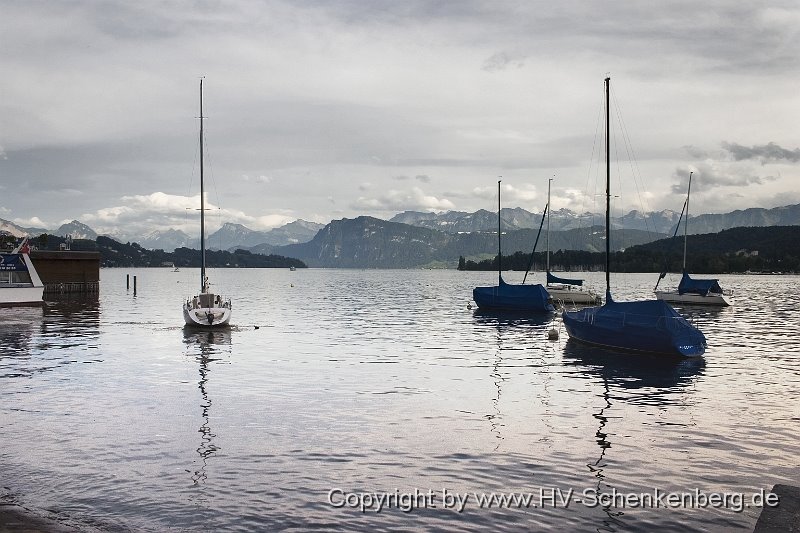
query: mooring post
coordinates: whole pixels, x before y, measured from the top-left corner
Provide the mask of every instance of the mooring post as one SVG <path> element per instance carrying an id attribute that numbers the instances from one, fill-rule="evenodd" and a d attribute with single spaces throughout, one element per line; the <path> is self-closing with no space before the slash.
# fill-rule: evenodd
<path id="1" fill-rule="evenodd" d="M 137 288 L 137 277 L 135 274 L 133 277 L 133 290 L 134 296 L 136 296 Z"/>
<path id="2" fill-rule="evenodd" d="M 127 274 L 126 277 L 126 290 L 129 290 L 130 288 L 130 274 Z"/>

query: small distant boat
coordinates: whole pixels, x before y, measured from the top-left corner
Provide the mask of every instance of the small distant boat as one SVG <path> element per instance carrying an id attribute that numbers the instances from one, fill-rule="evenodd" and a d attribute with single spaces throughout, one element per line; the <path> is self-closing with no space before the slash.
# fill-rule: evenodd
<path id="1" fill-rule="evenodd" d="M 43 305 L 43 284 L 29 256 L 30 247 L 26 236 L 21 243 L 10 253 L 0 255 L 0 307 L 25 306 Z"/>
<path id="2" fill-rule="evenodd" d="M 685 207 L 683 264 L 682 278 L 676 290 L 658 291 L 658 284 L 666 275 L 666 271 L 661 273 L 656 284 L 655 292 L 657 299 L 672 303 L 687 305 L 703 305 L 723 307 L 732 305 L 732 292 L 723 290 L 719 284 L 718 279 L 694 279 L 690 277 L 686 267 L 687 251 L 687 242 L 689 211 L 689 204 L 692 176 L 693 172 L 690 172 Z"/>
<path id="3" fill-rule="evenodd" d="M 204 143 L 203 130 L 203 82 L 201 78 L 200 85 L 200 184 L 201 259 L 201 284 L 199 294 L 187 299 L 182 306 L 184 319 L 187 326 L 206 328 L 228 327 L 231 316 L 231 301 L 211 292 L 208 278 L 206 274 L 206 268 L 204 198 L 204 158 L 203 147 Z"/>
<path id="4" fill-rule="evenodd" d="M 570 338 L 588 344 L 619 350 L 688 357 L 700 356 L 705 352 L 706 339 L 702 332 L 692 325 L 663 300 L 652 300 L 625 302 L 615 302 L 612 298 L 610 288 L 610 259 L 611 255 L 610 236 L 610 199 L 610 122 L 609 99 L 610 77 L 605 78 L 606 143 L 606 296 L 604 306 L 588 307 L 573 312 L 565 311 L 562 315 L 563 323 Z"/>
<path id="5" fill-rule="evenodd" d="M 560 302 L 564 305 L 568 304 L 593 305 L 600 304 L 602 300 L 600 296 L 593 291 L 582 288 L 583 283 L 583 279 L 571 279 L 559 277 L 552 274 L 550 270 L 550 215 L 551 211 L 550 206 L 551 186 L 552 178 L 548 183 L 547 222 L 546 245 L 546 289 L 553 301 Z"/>
<path id="6" fill-rule="evenodd" d="M 498 181 L 498 285 L 494 286 L 478 287 L 473 288 L 473 299 L 480 309 L 485 309 L 524 312 L 551 312 L 555 310 L 547 290 L 541 284 L 531 285 L 524 285 L 508 284 L 503 280 L 502 272 L 500 200 L 500 187 L 501 181 Z"/>
<path id="7" fill-rule="evenodd" d="M 296 271 L 296 267 L 294 266 L 290 266 L 289 269 L 291 271 Z"/>

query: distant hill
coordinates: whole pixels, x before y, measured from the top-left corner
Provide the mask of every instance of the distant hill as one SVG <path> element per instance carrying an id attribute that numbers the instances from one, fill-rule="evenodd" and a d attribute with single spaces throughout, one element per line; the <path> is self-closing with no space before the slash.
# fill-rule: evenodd
<path id="1" fill-rule="evenodd" d="M 717 233 L 690 236 L 687 240 L 687 268 L 690 272 L 706 274 L 744 272 L 800 272 L 800 250 L 796 245 L 800 240 L 800 226 L 779 226 L 775 227 L 748 227 L 734 228 Z M 617 272 L 659 272 L 664 271 L 679 273 L 682 269 L 683 238 L 667 238 L 618 251 L 612 254 L 612 269 Z M 551 263 L 556 271 L 583 270 L 603 270 L 605 266 L 605 254 L 601 252 L 590 252 L 570 250 L 560 250 L 551 255 Z M 504 254 L 503 267 L 510 270 L 525 270 L 529 262 L 529 254 Z M 460 268 L 467 270 L 493 270 L 498 267 L 493 257 L 482 261 L 460 261 Z M 534 262 L 534 270 L 544 268 L 544 253 L 537 252 Z"/>
<path id="2" fill-rule="evenodd" d="M 139 242 L 142 247 L 153 250 L 162 249 L 160 250 L 171 251 L 180 247 L 199 248 L 199 239 L 191 237 L 181 230 L 176 230 L 171 228 L 166 230 L 157 230 L 145 235 Z"/>
<path id="3" fill-rule="evenodd" d="M 739 227 L 759 227 L 800 225 L 800 203 L 771 209 L 755 208 L 734 211 L 722 214 L 704 214 L 689 217 L 688 232 L 694 234 L 716 233 L 728 229 Z M 672 234 L 674 230 L 674 223 L 672 228 L 668 233 Z"/>
<path id="4" fill-rule="evenodd" d="M 0 219 L 0 234 L 4 234 L 11 235 L 15 237 L 33 236 L 37 236 L 43 233 L 48 233 L 48 230 L 43 228 L 28 228 L 20 226 L 8 220 Z"/>
<path id="5" fill-rule="evenodd" d="M 207 242 L 208 246 L 218 249 L 249 249 L 262 244 L 275 246 L 306 242 L 312 238 L 325 225 L 298 219 L 281 227 L 266 231 L 260 231 L 252 230 L 241 224 L 226 223 L 216 232 L 208 236 Z"/>
<path id="6" fill-rule="evenodd" d="M 341 219 L 327 224 L 310 242 L 273 248 L 275 253 L 299 258 L 310 266 L 340 268 L 409 268 L 429 266 L 455 267 L 460 256 L 474 256 L 495 255 L 497 251 L 497 232 L 453 233 L 363 216 L 355 219 Z M 605 248 L 603 232 L 600 226 L 566 231 L 552 232 L 550 236 L 551 249 L 567 248 L 594 251 Z M 503 232 L 503 249 L 509 252 L 520 250 L 530 253 L 536 239 L 537 228 Z M 627 229 L 611 242 L 616 249 L 654 240 L 666 235 Z M 546 240 L 543 234 L 537 248 L 544 249 Z"/>
<path id="7" fill-rule="evenodd" d="M 156 267 L 171 264 L 181 267 L 199 267 L 201 263 L 200 250 L 185 248 L 178 248 L 171 252 L 166 252 L 162 250 L 148 250 L 135 243 L 121 243 L 108 237 L 101 236 L 96 239 L 96 248 L 101 254 L 101 267 Z M 306 264 L 296 259 L 273 255 L 261 255 L 242 250 L 234 252 L 222 251 L 206 251 L 206 263 L 207 267 L 272 268 L 305 268 Z"/>

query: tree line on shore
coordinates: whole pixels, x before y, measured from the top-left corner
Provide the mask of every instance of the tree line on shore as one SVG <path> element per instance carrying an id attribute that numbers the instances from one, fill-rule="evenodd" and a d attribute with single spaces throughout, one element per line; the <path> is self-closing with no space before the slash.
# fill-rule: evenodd
<path id="1" fill-rule="evenodd" d="M 177 267 L 201 267 L 201 254 L 199 250 L 187 248 L 178 248 L 171 252 L 160 250 L 148 250 L 136 243 L 122 243 L 106 236 L 98 236 L 96 240 L 86 239 L 70 239 L 69 244 L 70 251 L 96 251 L 100 253 L 100 263 L 102 267 L 156 267 L 173 265 Z M 232 252 L 221 250 L 206 250 L 206 267 L 272 268 L 307 268 L 306 264 L 298 259 L 271 254 L 269 255 L 253 253 L 246 250 L 236 250 Z M 68 242 L 64 237 L 47 234 L 43 234 L 30 240 L 31 244 L 38 250 L 58 250 Z M 12 236 L 0 236 L 0 247 L 13 248 L 18 239 Z"/>
<path id="2" fill-rule="evenodd" d="M 687 270 L 691 272 L 711 273 L 776 272 L 791 273 L 800 272 L 800 249 L 797 245 L 800 240 L 800 225 L 766 228 L 735 228 L 714 234 L 690 235 L 688 239 Z M 635 246 L 611 253 L 611 269 L 617 272 L 681 272 L 683 260 L 683 240 L 672 238 Z M 605 253 L 573 250 L 559 250 L 550 254 L 550 263 L 552 271 L 600 271 L 605 269 Z M 546 252 L 535 252 L 531 263 L 531 253 L 518 251 L 510 255 L 503 255 L 501 263 L 503 269 L 524 271 L 529 268 L 536 271 L 546 270 Z M 484 270 L 489 271 L 498 269 L 498 257 L 477 261 L 470 260 L 460 256 L 458 270 Z"/>

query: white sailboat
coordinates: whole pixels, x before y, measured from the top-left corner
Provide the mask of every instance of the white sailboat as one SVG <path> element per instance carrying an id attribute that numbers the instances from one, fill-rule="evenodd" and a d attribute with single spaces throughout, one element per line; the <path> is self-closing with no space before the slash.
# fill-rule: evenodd
<path id="1" fill-rule="evenodd" d="M 686 267 L 688 222 L 689 216 L 689 204 L 692 176 L 693 172 L 690 172 L 687 192 L 684 228 L 683 272 L 681 281 L 676 289 L 667 291 L 659 291 L 657 281 L 655 292 L 657 299 L 676 304 L 691 305 L 703 305 L 723 307 L 732 305 L 732 292 L 723 290 L 716 279 L 691 279 Z M 667 273 L 663 272 L 659 278 L 659 282 Z"/>
<path id="2" fill-rule="evenodd" d="M 205 233 L 204 171 L 203 92 L 203 81 L 201 78 L 200 83 L 200 173 L 200 199 L 201 203 L 200 210 L 201 234 L 200 242 L 201 246 L 201 285 L 199 294 L 187 299 L 183 304 L 183 316 L 187 326 L 203 328 L 211 328 L 228 327 L 231 316 L 231 301 L 211 292 L 208 278 L 206 274 Z"/>
<path id="3" fill-rule="evenodd" d="M 554 302 L 559 302 L 563 305 L 569 304 L 596 305 L 601 303 L 601 297 L 593 291 L 582 288 L 583 280 L 577 279 L 570 279 L 554 276 L 550 271 L 550 246 L 549 242 L 550 230 L 550 214 L 552 210 L 550 204 L 551 178 L 548 183 L 548 197 L 546 247 L 546 270 L 547 282 L 546 289 Z"/>

